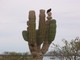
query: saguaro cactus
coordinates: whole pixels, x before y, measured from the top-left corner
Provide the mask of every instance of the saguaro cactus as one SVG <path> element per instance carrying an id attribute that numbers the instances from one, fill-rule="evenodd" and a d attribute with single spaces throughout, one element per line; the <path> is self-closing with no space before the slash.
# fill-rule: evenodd
<path id="1" fill-rule="evenodd" d="M 36 29 L 36 25 L 35 21 L 36 23 L 36 18 L 35 11 L 31 10 L 30 12 L 29 10 L 29 21 L 27 21 L 27 26 L 28 24 L 27 31 L 23 30 L 25 31 L 22 31 L 22 33 L 24 40 L 28 42 L 29 48 L 33 58 L 33 60 L 42 60 L 43 59 L 43 55 L 48 51 L 49 46 L 54 39 L 56 34 L 56 20 L 54 19 L 52 19 L 51 15 L 52 15 L 50 11 L 48 14 L 47 21 L 46 19 L 45 10 L 41 9 L 40 11 L 39 18 L 39 27 L 37 31 Z M 42 48 L 41 45 L 41 44 L 43 44 Z"/>

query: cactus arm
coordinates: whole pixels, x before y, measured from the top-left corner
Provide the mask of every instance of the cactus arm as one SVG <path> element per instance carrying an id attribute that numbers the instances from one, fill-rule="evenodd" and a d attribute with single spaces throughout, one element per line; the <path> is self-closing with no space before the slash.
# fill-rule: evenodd
<path id="1" fill-rule="evenodd" d="M 46 28 L 45 15 L 45 10 L 41 9 L 43 10 L 40 10 L 39 19 L 39 28 L 37 33 L 38 33 L 37 37 L 38 35 L 38 39 L 37 44 L 40 45 L 41 45 L 44 40 L 45 40 Z"/>
<path id="2" fill-rule="evenodd" d="M 51 20 L 50 23 L 49 33 L 48 38 L 49 44 L 54 40 L 56 33 L 56 20 Z"/>
<path id="3" fill-rule="evenodd" d="M 36 41 L 36 25 L 35 21 L 36 21 L 35 11 L 31 10 L 33 11 L 29 11 L 29 23 L 28 27 L 29 37 L 29 42 L 30 44 L 34 44 Z"/>
<path id="4" fill-rule="evenodd" d="M 22 30 L 22 35 L 25 41 L 28 41 L 28 32 L 24 30 L 23 32 Z"/>

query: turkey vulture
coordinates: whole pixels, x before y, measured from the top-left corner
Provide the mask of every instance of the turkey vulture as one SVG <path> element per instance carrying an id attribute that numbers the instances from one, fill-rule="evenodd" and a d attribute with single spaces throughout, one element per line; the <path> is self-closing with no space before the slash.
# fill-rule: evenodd
<path id="1" fill-rule="evenodd" d="M 51 8 L 47 10 L 47 12 L 48 14 L 51 10 Z"/>

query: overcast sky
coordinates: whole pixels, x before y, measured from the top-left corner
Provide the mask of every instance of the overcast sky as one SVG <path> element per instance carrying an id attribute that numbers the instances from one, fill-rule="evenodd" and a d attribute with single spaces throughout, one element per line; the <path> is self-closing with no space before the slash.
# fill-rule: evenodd
<path id="1" fill-rule="evenodd" d="M 35 10 L 36 12 L 37 18 L 36 22 L 38 25 L 38 19 L 39 11 L 40 9 L 44 9 L 46 10 L 50 8 L 52 8 L 52 14 L 54 15 L 52 15 L 55 20 L 56 18 L 57 24 L 57 32 L 55 40 L 54 39 L 53 43 L 62 44 L 61 40 L 63 39 L 67 39 L 69 41 L 76 38 L 78 35 L 80 38 L 80 0 L 0 0 L 0 53 L 6 51 L 11 51 L 24 52 L 29 51 L 28 47 L 27 42 L 24 41 L 22 36 L 22 32 L 24 29 L 25 31 L 27 27 L 26 23 L 28 19 L 28 14 L 29 10 Z M 50 48 L 51 50 L 51 47 Z"/>

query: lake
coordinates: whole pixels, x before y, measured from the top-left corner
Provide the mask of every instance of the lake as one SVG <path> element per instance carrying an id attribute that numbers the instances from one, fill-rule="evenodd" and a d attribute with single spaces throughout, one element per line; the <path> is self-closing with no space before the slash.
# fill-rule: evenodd
<path id="1" fill-rule="evenodd" d="M 48 56 L 44 56 L 43 60 L 62 60 L 62 59 L 55 57 Z"/>

